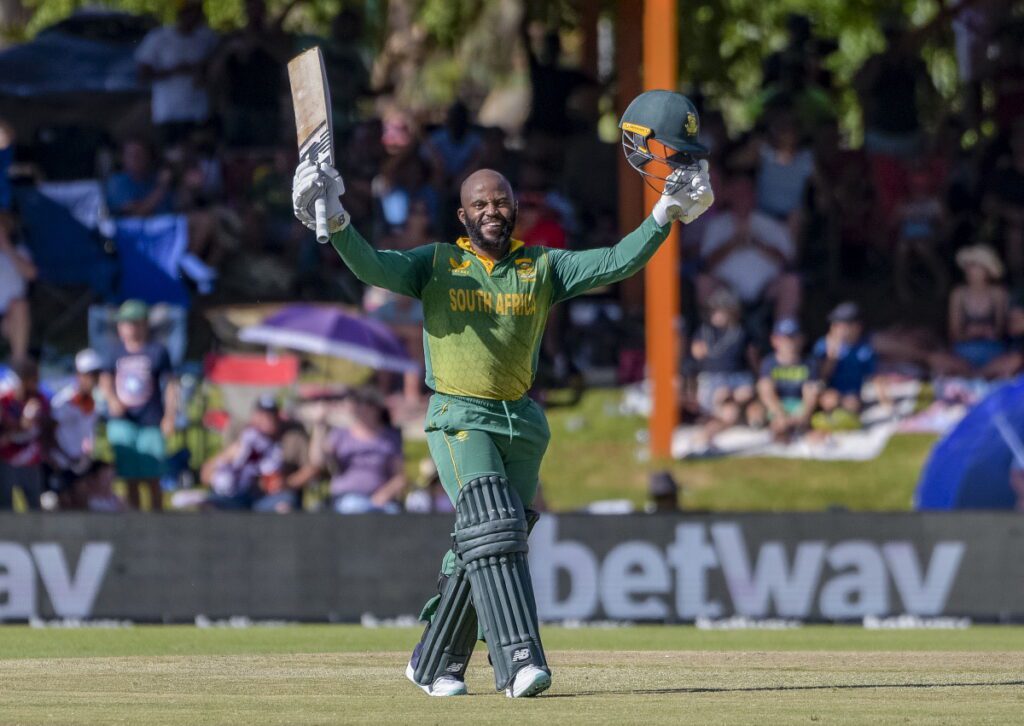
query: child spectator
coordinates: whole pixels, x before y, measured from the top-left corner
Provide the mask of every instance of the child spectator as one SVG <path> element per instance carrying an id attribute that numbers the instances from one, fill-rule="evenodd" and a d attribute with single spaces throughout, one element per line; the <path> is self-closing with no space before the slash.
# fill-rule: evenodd
<path id="1" fill-rule="evenodd" d="M 349 427 L 330 430 L 321 447 L 332 475 L 329 489 L 333 510 L 343 514 L 355 514 L 367 512 L 397 513 L 401 510 L 398 504 L 406 488 L 400 431 L 391 427 L 390 416 L 381 396 L 372 388 L 362 388 L 353 391 L 345 398 L 344 408 L 350 423 Z"/>
<path id="2" fill-rule="evenodd" d="M 27 293 L 28 283 L 35 279 L 37 272 L 26 247 L 13 243 L 14 219 L 10 213 L 0 209 L 0 331 L 9 343 L 12 359 L 17 360 L 25 358 L 28 353 L 31 327 L 31 319 Z"/>
<path id="3" fill-rule="evenodd" d="M 801 351 L 803 340 L 797 321 L 787 318 L 776 323 L 770 339 L 773 351 L 762 361 L 757 388 L 758 400 L 770 423 L 771 430 L 778 440 L 787 440 L 807 428 L 816 403 L 818 388 L 815 361 L 802 358 Z"/>
<path id="4" fill-rule="evenodd" d="M 963 271 L 966 282 L 953 290 L 949 302 L 949 334 L 954 352 L 963 364 L 956 372 L 962 375 L 984 375 L 987 366 L 1006 352 L 1005 336 L 1009 304 L 1009 297 L 1006 288 L 998 282 L 1003 277 L 1003 265 L 994 251 L 985 244 L 962 248 L 955 259 Z"/>
<path id="5" fill-rule="evenodd" d="M 695 332 L 691 345 L 691 354 L 697 370 L 697 398 L 702 411 L 711 418 L 705 426 L 702 435 L 704 447 L 712 447 L 715 434 L 740 422 L 745 407 L 754 399 L 753 377 L 749 371 L 748 360 L 750 349 L 747 336 L 740 322 L 740 303 L 728 290 L 721 289 L 712 294 L 708 302 L 708 317 Z"/>
<path id="6" fill-rule="evenodd" d="M 75 487 L 76 481 L 90 471 L 93 463 L 94 437 L 97 414 L 93 392 L 98 383 L 103 364 L 99 355 L 93 349 L 84 349 L 75 356 L 76 381 L 59 391 L 51 401 L 52 417 L 55 423 L 54 444 L 51 448 L 49 458 L 57 479 L 57 493 L 62 509 L 86 509 L 86 500 L 77 496 L 80 490 Z"/>
<path id="7" fill-rule="evenodd" d="M 178 394 L 177 385 L 172 375 L 171 362 L 167 349 L 160 343 L 149 339 L 148 308 L 141 300 L 129 300 L 121 305 L 118 315 L 117 329 L 120 342 L 101 374 L 100 384 L 109 409 L 110 419 L 107 425 L 107 437 L 114 451 L 117 473 L 128 485 L 129 502 L 134 509 L 140 509 L 140 486 L 148 486 L 152 510 L 162 510 L 162 492 L 159 482 L 164 466 L 165 438 L 173 434 Z"/>
<path id="8" fill-rule="evenodd" d="M 812 427 L 818 430 L 847 430 L 860 428 L 859 416 L 862 406 L 861 393 L 865 382 L 874 381 L 881 402 L 887 401 L 886 391 L 880 382 L 874 379 L 877 362 L 875 351 L 865 336 L 859 308 L 856 303 L 847 301 L 840 304 L 828 316 L 830 326 L 827 334 L 816 342 L 813 351 L 813 359 L 825 389 L 818 400 L 820 411 L 812 416 Z"/>
<path id="9" fill-rule="evenodd" d="M 39 510 L 43 483 L 42 462 L 51 432 L 48 402 L 39 390 L 38 367 L 34 361 L 23 359 L 12 365 L 11 388 L 0 397 L 0 511 L 13 509 L 13 489 L 17 486 L 21 490 L 29 509 Z"/>

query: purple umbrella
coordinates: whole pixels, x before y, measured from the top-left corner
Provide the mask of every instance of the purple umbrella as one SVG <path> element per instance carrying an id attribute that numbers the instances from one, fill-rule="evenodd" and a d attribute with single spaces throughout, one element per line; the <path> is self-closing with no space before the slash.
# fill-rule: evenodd
<path id="1" fill-rule="evenodd" d="M 392 331 L 380 322 L 348 314 L 336 307 L 298 304 L 289 306 L 266 318 L 262 323 L 244 328 L 238 333 L 241 341 L 346 359 L 375 369 L 399 372 L 419 371 L 419 365 L 409 357 L 402 343 Z"/>

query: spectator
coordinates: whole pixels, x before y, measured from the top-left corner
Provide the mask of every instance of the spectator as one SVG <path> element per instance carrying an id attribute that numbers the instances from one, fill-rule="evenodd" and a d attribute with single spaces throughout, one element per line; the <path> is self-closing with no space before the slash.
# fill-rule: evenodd
<path id="1" fill-rule="evenodd" d="M 23 359 L 28 355 L 31 329 L 31 318 L 29 302 L 27 298 L 28 284 L 36 278 L 37 272 L 26 247 L 13 244 L 14 220 L 10 213 L 0 210 L 0 328 L 10 347 L 11 358 L 15 360 Z"/>
<path id="2" fill-rule="evenodd" d="M 332 507 L 337 513 L 354 514 L 369 512 L 397 513 L 401 509 L 398 503 L 404 493 L 406 482 L 400 432 L 391 427 L 389 414 L 380 395 L 372 388 L 361 388 L 351 392 L 346 398 L 344 408 L 350 423 L 348 427 L 331 430 L 323 442 L 322 450 L 332 475 L 329 489 Z"/>
<path id="3" fill-rule="evenodd" d="M 259 399 L 248 424 L 244 427 L 235 441 L 202 466 L 201 481 L 211 486 L 212 491 L 204 504 L 212 509 L 233 510 L 277 511 L 278 507 L 291 509 L 292 498 L 283 476 L 284 454 L 280 441 L 282 428 L 277 405 L 272 395 L 266 394 Z"/>
<path id="4" fill-rule="evenodd" d="M 133 137 L 123 143 L 121 151 L 121 171 L 112 175 L 107 179 L 105 191 L 108 210 L 115 216 L 143 217 L 173 212 L 173 175 L 170 169 L 163 168 L 158 171 L 154 168 L 152 151 L 146 143 Z"/>
<path id="5" fill-rule="evenodd" d="M 118 313 L 117 329 L 120 342 L 107 362 L 100 378 L 100 384 L 109 409 L 110 419 L 107 425 L 107 437 L 114 452 L 117 474 L 127 483 L 129 504 L 136 510 L 141 506 L 140 487 L 144 485 L 148 488 L 151 510 L 162 510 L 163 502 L 159 479 L 163 473 L 165 452 L 165 438 L 173 434 L 178 398 L 178 387 L 173 377 L 168 350 L 160 343 L 149 339 L 148 307 L 140 300 L 129 300 L 122 304 Z"/>
<path id="6" fill-rule="evenodd" d="M 76 381 L 59 391 L 51 401 L 52 416 L 55 426 L 53 445 L 50 449 L 49 459 L 56 477 L 58 498 L 62 509 L 85 509 L 88 502 L 81 495 L 88 487 L 76 488 L 76 482 L 91 470 L 93 461 L 95 426 L 98 418 L 93 392 L 98 384 L 103 363 L 99 355 L 92 349 L 84 349 L 75 356 Z"/>
<path id="7" fill-rule="evenodd" d="M 915 259 L 919 260 L 928 268 L 933 280 L 932 289 L 942 295 L 948 287 L 948 278 L 945 264 L 939 257 L 937 249 L 944 239 L 945 210 L 927 169 L 919 165 L 908 174 L 909 194 L 907 199 L 897 206 L 895 211 L 898 233 L 894 264 L 894 280 L 897 293 L 903 302 L 910 302 L 913 296 L 910 286 L 911 265 Z"/>
<path id="8" fill-rule="evenodd" d="M 814 361 L 802 358 L 803 339 L 798 323 L 790 318 L 776 322 L 771 338 L 772 352 L 762 361 L 757 386 L 758 401 L 768 419 L 772 432 L 778 440 L 786 441 L 807 428 L 816 403 L 818 384 Z"/>
<path id="9" fill-rule="evenodd" d="M 530 84 L 532 93 L 530 112 L 526 124 L 528 130 L 555 137 L 565 136 L 571 130 L 567 102 L 577 88 L 588 81 L 586 75 L 580 72 L 560 67 L 561 40 L 557 29 L 548 29 L 543 33 L 542 51 L 534 52 L 529 30 L 528 13 L 524 13 L 520 28 L 520 36 L 528 56 Z"/>
<path id="10" fill-rule="evenodd" d="M 695 332 L 691 345 L 691 353 L 697 373 L 697 398 L 702 412 L 711 418 L 702 431 L 701 449 L 712 448 L 715 435 L 740 421 L 746 407 L 754 398 L 754 380 L 749 371 L 748 358 L 750 350 L 747 336 L 740 322 L 740 302 L 727 290 L 719 289 L 709 298 L 707 319 Z"/>
<path id="11" fill-rule="evenodd" d="M 1010 298 L 1005 287 L 997 282 L 1003 277 L 1003 266 L 994 250 L 984 244 L 961 249 L 955 258 L 964 273 L 966 284 L 954 288 L 949 301 L 949 334 L 954 352 L 964 365 L 958 372 L 963 375 L 985 375 L 987 366 L 1007 351 L 1005 341 Z"/>
<path id="12" fill-rule="evenodd" d="M 996 164 L 996 168 L 984 183 L 984 205 L 988 213 L 998 224 L 1005 243 L 1006 258 L 1012 278 L 1019 279 L 1024 273 L 1024 117 L 1014 124 L 1009 138 L 1008 153 L 1001 155 Z"/>
<path id="13" fill-rule="evenodd" d="M 232 148 L 262 147 L 268 148 L 281 142 L 281 103 L 284 87 L 284 65 L 290 50 L 288 39 L 280 28 L 281 18 L 275 23 L 267 22 L 267 10 L 265 0 L 245 0 L 246 26 L 225 39 L 210 61 L 210 78 L 218 90 L 217 96 L 223 101 L 221 113 L 224 123 L 224 142 Z"/>
<path id="14" fill-rule="evenodd" d="M 75 484 L 75 500 L 83 501 L 85 510 L 96 512 L 121 512 L 127 509 L 125 502 L 113 491 L 113 484 L 116 474 L 115 466 L 107 462 L 95 461 L 85 473 Z"/>
<path id="15" fill-rule="evenodd" d="M 454 506 L 444 489 L 433 460 L 428 457 L 421 460 L 419 465 L 420 479 L 416 487 L 407 496 L 405 500 L 405 510 L 414 513 L 442 513 L 449 514 L 454 512 Z"/>
<path id="16" fill-rule="evenodd" d="M 921 109 L 928 106 L 935 94 L 927 69 L 913 40 L 900 23 L 888 23 L 883 30 L 886 42 L 885 49 L 867 60 L 854 79 L 854 86 L 858 93 L 864 117 L 864 146 L 870 156 L 879 209 L 886 224 L 892 221 L 892 213 L 906 193 L 906 160 L 922 152 Z"/>
<path id="17" fill-rule="evenodd" d="M 812 150 L 800 143 L 800 130 L 795 118 L 789 113 L 779 113 L 771 124 L 767 141 L 760 146 L 757 180 L 757 202 L 759 210 L 786 224 L 793 239 L 797 238 L 800 228 L 803 207 L 808 184 L 814 173 L 815 162 Z"/>
<path id="18" fill-rule="evenodd" d="M 790 269 L 795 262 L 795 249 L 793 239 L 786 227 L 768 215 L 755 209 L 754 181 L 749 173 L 735 174 L 728 184 L 728 193 L 723 195 L 729 205 L 728 211 L 714 218 L 706 228 L 700 249 L 703 271 L 697 278 L 698 301 L 705 305 L 713 292 L 724 287 L 730 290 L 748 307 L 765 301 L 773 303 L 775 319 L 797 318 L 800 302 L 800 280 Z"/>
<path id="19" fill-rule="evenodd" d="M 49 406 L 39 387 L 38 364 L 28 359 L 20 359 L 12 365 L 13 379 L 11 388 L 0 397 L 0 511 L 13 509 L 13 488 L 20 489 L 29 509 L 39 510 L 43 483 L 42 463 L 51 432 Z"/>
<path id="20" fill-rule="evenodd" d="M 476 168 L 482 151 L 483 141 L 481 134 L 470 126 L 469 111 L 461 101 L 457 101 L 449 107 L 444 125 L 431 133 L 428 137 L 422 151 L 424 157 L 433 167 L 435 184 L 441 189 L 449 189 L 459 185 L 466 174 Z"/>
<path id="21" fill-rule="evenodd" d="M 186 139 L 193 130 L 207 122 L 210 116 L 210 103 L 206 87 L 206 66 L 218 43 L 217 35 L 205 25 L 202 2 L 198 0 L 184 0 L 179 8 L 175 25 L 156 28 L 145 36 L 135 53 L 140 79 L 152 83 L 152 121 L 159 130 L 163 146 L 174 145 Z"/>
<path id="22" fill-rule="evenodd" d="M 557 217 L 547 205 L 544 194 L 536 191 L 521 192 L 517 200 L 518 204 L 515 237 L 522 240 L 526 245 L 532 245 L 563 249 L 567 248 L 567 233 Z"/>
<path id="23" fill-rule="evenodd" d="M 859 416 L 862 406 L 862 390 L 866 382 L 874 382 L 880 402 L 887 403 L 886 389 L 875 377 L 877 362 L 875 351 L 865 336 L 859 307 L 855 303 L 847 301 L 838 305 L 827 318 L 830 324 L 827 334 L 817 341 L 813 349 L 813 361 L 824 387 L 818 402 L 820 411 L 812 416 L 812 426 L 818 430 L 826 431 L 860 428 Z"/>

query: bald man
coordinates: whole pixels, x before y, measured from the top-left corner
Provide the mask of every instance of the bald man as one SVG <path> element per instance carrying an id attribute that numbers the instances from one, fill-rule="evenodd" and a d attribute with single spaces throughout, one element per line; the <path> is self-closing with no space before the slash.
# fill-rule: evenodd
<path id="1" fill-rule="evenodd" d="M 427 442 L 444 487 L 456 507 L 454 545 L 443 560 L 438 594 L 422 609 L 427 626 L 406 669 L 408 678 L 432 696 L 465 695 L 465 670 L 479 635 L 486 641 L 497 687 L 511 697 L 535 696 L 550 687 L 551 677 L 540 639 L 526 555 L 528 532 L 536 516 L 527 509 L 536 494 L 540 465 L 551 435 L 542 409 L 527 395 L 535 376 L 541 339 L 551 306 L 597 287 L 617 282 L 641 270 L 667 236 L 672 221 L 692 222 L 714 202 L 706 163 L 684 178 L 677 172 L 675 192 L 661 197 L 649 217 L 615 246 L 578 252 L 536 247 L 511 238 L 517 207 L 510 183 L 499 173 L 486 169 L 475 172 L 463 182 L 458 217 L 467 234 L 453 243 L 436 243 L 405 251 L 377 251 L 352 227 L 340 201 L 345 187 L 337 170 L 304 162 L 298 166 L 292 188 L 296 217 L 315 230 L 314 201 L 326 191 L 331 244 L 362 282 L 423 300 L 426 383 L 433 391 L 426 418 Z"/>

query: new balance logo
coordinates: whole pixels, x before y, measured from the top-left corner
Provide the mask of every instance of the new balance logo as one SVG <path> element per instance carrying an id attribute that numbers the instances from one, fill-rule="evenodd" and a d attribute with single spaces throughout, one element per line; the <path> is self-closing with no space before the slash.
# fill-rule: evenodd
<path id="1" fill-rule="evenodd" d="M 450 673 L 458 673 L 462 671 L 464 664 L 456 662 L 447 665 L 446 671 Z"/>
<path id="2" fill-rule="evenodd" d="M 530 652 L 529 648 L 520 648 L 513 652 L 511 660 L 515 663 L 527 660 L 530 658 Z"/>

